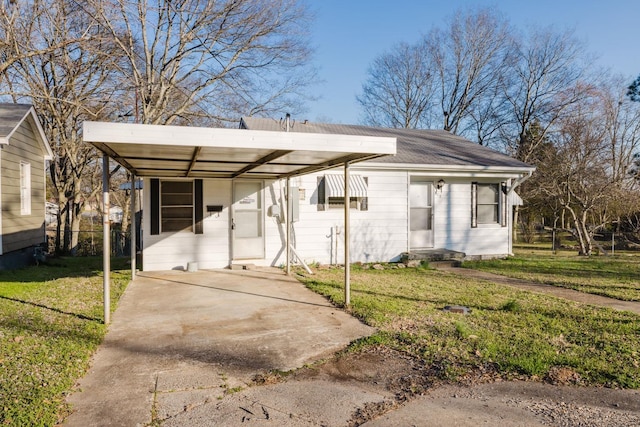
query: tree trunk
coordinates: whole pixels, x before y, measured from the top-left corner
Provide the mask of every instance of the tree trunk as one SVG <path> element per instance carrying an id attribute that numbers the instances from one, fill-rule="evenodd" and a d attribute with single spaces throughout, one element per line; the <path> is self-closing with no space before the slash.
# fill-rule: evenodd
<path id="1" fill-rule="evenodd" d="M 71 224 L 71 239 L 70 254 L 75 257 L 78 253 L 79 245 L 79 236 L 81 221 L 81 214 L 80 216 L 81 208 L 81 203 L 74 204 L 73 205 L 73 211 L 74 213 Z"/>

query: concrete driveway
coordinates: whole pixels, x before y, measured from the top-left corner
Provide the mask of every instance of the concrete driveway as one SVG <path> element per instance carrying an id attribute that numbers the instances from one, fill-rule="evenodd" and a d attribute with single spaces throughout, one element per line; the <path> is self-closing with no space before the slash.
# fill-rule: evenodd
<path id="1" fill-rule="evenodd" d="M 150 424 L 154 420 L 170 420 L 173 416 L 196 406 L 222 399 L 226 390 L 240 389 L 249 384 L 255 375 L 273 370 L 291 370 L 332 355 L 355 339 L 372 334 L 373 330 L 326 301 L 277 269 L 236 271 L 226 270 L 189 272 L 176 271 L 156 273 L 141 273 L 130 285 L 121 299 L 104 342 L 94 357 L 90 371 L 80 382 L 78 391 L 69 396 L 74 412 L 63 424 L 69 426 L 130 426 Z"/>

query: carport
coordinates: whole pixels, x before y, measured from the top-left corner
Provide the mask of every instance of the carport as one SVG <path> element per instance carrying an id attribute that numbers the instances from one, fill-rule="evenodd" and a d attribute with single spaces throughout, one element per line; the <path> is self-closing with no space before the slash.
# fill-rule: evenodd
<path id="1" fill-rule="evenodd" d="M 138 177 L 158 177 L 275 180 L 286 179 L 287 194 L 290 194 L 290 178 L 341 166 L 344 168 L 344 224 L 345 304 L 350 304 L 349 209 L 350 184 L 349 166 L 354 163 L 387 155 L 393 155 L 396 151 L 396 139 L 379 137 L 282 132 L 248 130 L 97 122 L 88 121 L 83 124 L 83 138 L 103 153 L 103 216 L 104 238 L 103 249 L 104 287 L 104 319 L 107 324 L 110 319 L 110 227 L 108 214 L 110 205 L 109 198 L 109 163 L 111 158 L 131 173 L 132 189 Z M 291 203 L 286 197 L 285 222 L 286 272 L 290 271 L 290 234 Z M 132 279 L 136 278 L 136 253 L 135 230 L 132 229 L 131 257 Z M 135 196 L 132 192 L 131 204 L 135 207 Z M 133 228 L 136 221 L 130 221 Z"/>

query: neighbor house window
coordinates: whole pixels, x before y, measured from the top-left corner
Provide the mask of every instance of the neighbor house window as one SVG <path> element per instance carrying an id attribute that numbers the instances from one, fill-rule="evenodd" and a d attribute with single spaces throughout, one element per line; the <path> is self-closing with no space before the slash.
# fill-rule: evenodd
<path id="1" fill-rule="evenodd" d="M 20 190 L 21 212 L 22 215 L 31 215 L 31 167 L 30 163 L 24 162 L 20 162 Z"/>
<path id="2" fill-rule="evenodd" d="M 150 185 L 151 219 L 151 235 L 167 232 L 192 231 L 196 234 L 203 234 L 203 229 L 202 223 L 203 215 L 202 190 L 202 180 L 198 179 L 193 181 L 189 180 L 181 181 L 151 179 Z"/>
<path id="3" fill-rule="evenodd" d="M 499 224 L 506 227 L 506 211 L 500 207 L 506 207 L 506 198 L 504 194 L 505 184 L 500 184 L 488 183 L 490 184 L 472 182 L 472 213 L 471 226 L 474 227 L 485 224 Z"/>
<path id="4" fill-rule="evenodd" d="M 344 175 L 335 174 L 327 175 L 318 178 L 318 210 L 339 209 L 344 209 L 344 204 L 345 200 L 344 195 Z M 350 175 L 349 180 L 350 191 L 349 204 L 350 208 L 364 211 L 368 210 L 368 179 L 359 175 Z"/>

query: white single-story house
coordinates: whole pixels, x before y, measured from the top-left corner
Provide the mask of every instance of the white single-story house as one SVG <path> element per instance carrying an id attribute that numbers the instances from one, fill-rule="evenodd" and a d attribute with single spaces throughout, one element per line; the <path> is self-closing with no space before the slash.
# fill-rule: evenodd
<path id="1" fill-rule="evenodd" d="M 354 262 L 392 262 L 413 251 L 444 249 L 463 253 L 468 257 L 502 257 L 511 253 L 512 208 L 518 199 L 514 189 L 534 172 L 534 167 L 445 131 L 428 130 L 384 129 L 360 126 L 281 121 L 243 117 L 239 129 L 220 129 L 89 122 L 84 124 L 84 139 L 144 180 L 143 221 L 143 270 L 187 269 L 191 262 L 202 268 L 221 268 L 237 265 L 281 266 L 287 262 L 287 255 L 308 263 L 343 263 L 345 225 L 349 225 L 349 261 Z M 346 185 L 350 194 L 348 211 L 344 209 Z M 286 193 L 292 194 L 288 205 Z"/>
<path id="2" fill-rule="evenodd" d="M 47 160 L 51 160 L 53 155 L 34 108 L 30 105 L 3 103 L 0 108 L 0 270 L 19 267 L 34 261 L 34 251 L 46 241 L 45 227 L 46 177 L 45 168 Z"/>

